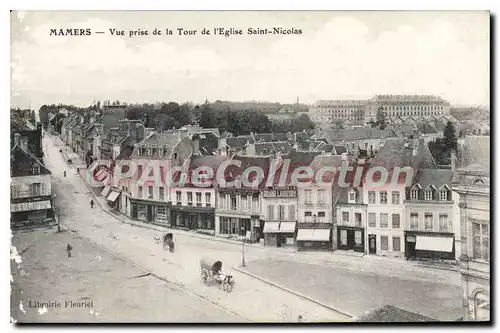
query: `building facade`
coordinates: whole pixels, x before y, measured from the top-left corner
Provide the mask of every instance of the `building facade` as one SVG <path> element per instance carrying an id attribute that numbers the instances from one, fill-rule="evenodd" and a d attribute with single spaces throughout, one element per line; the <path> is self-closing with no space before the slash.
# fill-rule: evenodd
<path id="1" fill-rule="evenodd" d="M 348 121 L 356 123 L 363 123 L 365 119 L 366 106 L 368 101 L 364 100 L 320 100 L 312 105 L 309 111 L 309 118 L 315 123 L 319 124 L 324 123 L 343 122 Z"/>
<path id="2" fill-rule="evenodd" d="M 460 259 L 462 278 L 462 294 L 464 314 L 464 321 L 490 321 L 490 282 L 491 246 L 490 201 L 490 149 L 488 137 L 472 136 L 465 138 L 465 143 L 461 152 L 459 149 L 459 155 L 453 180 L 453 188 L 459 195 L 461 239 L 461 255 Z"/>
<path id="3" fill-rule="evenodd" d="M 297 186 L 280 186 L 277 184 L 263 190 L 262 194 L 263 210 L 263 218 L 265 222 L 263 231 L 264 235 L 264 246 L 278 247 L 295 246 L 297 215 Z"/>

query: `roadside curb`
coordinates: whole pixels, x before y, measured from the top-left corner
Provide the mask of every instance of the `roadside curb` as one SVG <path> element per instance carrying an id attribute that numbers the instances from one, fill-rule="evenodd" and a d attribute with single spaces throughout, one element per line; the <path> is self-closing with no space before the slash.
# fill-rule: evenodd
<path id="1" fill-rule="evenodd" d="M 274 282 L 268 280 L 233 265 L 233 269 L 239 272 L 247 275 L 251 277 L 259 280 L 267 284 L 280 289 L 284 291 L 314 303 L 335 312 L 344 316 L 349 317 L 349 321 L 356 317 L 346 312 L 339 310 L 331 306 L 321 302 L 297 292 L 282 286 Z"/>

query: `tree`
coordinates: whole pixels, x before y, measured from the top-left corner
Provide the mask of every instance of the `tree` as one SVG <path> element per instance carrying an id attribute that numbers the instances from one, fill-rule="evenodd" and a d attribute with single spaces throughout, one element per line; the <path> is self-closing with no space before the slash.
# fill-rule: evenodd
<path id="1" fill-rule="evenodd" d="M 447 122 L 447 124 L 443 132 L 443 139 L 445 144 L 448 149 L 455 150 L 457 147 L 457 140 L 456 131 L 452 122 Z"/>
<path id="2" fill-rule="evenodd" d="M 379 107 L 377 111 L 376 117 L 376 121 L 371 120 L 369 123 L 370 124 L 372 128 L 377 128 L 381 130 L 385 130 L 383 129 L 387 128 L 387 118 L 385 113 L 383 109 L 383 107 Z"/>

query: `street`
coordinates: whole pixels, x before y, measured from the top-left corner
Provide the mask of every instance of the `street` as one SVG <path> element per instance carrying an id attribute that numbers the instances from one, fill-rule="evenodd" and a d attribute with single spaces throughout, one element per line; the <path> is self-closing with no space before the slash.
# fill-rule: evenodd
<path id="1" fill-rule="evenodd" d="M 241 245 L 205 240 L 174 231 L 177 252 L 170 253 L 154 242 L 154 238 L 161 235 L 160 231 L 137 227 L 122 223 L 105 212 L 98 206 L 90 208 L 91 193 L 75 170 L 68 166 L 51 138 L 46 136 L 43 143 L 46 148 L 46 165 L 52 171 L 53 185 L 57 195 L 56 202 L 60 210 L 61 224 L 70 230 L 94 242 L 99 246 L 178 286 L 178 290 L 186 289 L 196 297 L 177 290 L 177 297 L 185 297 L 183 304 L 195 310 L 190 311 L 200 321 L 215 321 L 292 322 L 300 315 L 307 321 L 345 321 L 366 311 L 388 303 L 441 320 L 452 320 L 458 318 L 461 300 L 458 273 L 418 268 L 406 263 L 394 263 L 335 255 L 330 253 L 301 253 L 276 251 L 249 246 L 244 250 L 248 271 L 326 304 L 341 311 L 334 311 L 231 269 L 241 264 Z M 235 277 L 236 286 L 231 294 L 224 293 L 215 286 L 207 287 L 200 282 L 199 259 L 206 256 L 223 262 L 223 269 Z M 115 305 L 116 313 L 108 318 L 104 307 L 98 320 L 133 321 L 127 306 Z M 169 322 L 190 319 L 175 309 L 175 313 L 161 312 L 155 321 Z M 155 288 L 167 288 L 165 282 L 150 276 L 142 279 L 151 291 Z M 92 278 L 112 282 L 125 276 L 117 271 L 104 277 L 96 275 Z M 130 291 L 128 286 L 119 289 L 131 299 L 144 299 L 143 294 Z M 138 300 L 135 304 L 137 313 L 149 313 L 148 307 Z M 45 254 L 37 254 L 37 261 L 46 260 Z M 89 268 L 84 270 L 89 277 L 94 275 L 93 270 Z M 78 280 L 73 280 L 74 290 L 80 289 Z M 63 250 L 65 243 L 61 241 L 61 255 L 65 254 Z M 68 177 L 62 177 L 65 169 Z M 82 251 L 92 251 L 82 247 Z M 32 285 L 31 290 L 39 287 Z M 419 306 L 412 306 L 416 301 Z"/>

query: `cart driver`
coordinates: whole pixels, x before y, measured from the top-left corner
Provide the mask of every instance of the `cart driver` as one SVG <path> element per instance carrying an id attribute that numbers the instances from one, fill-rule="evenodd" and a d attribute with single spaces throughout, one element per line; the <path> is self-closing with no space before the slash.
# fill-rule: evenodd
<path id="1" fill-rule="evenodd" d="M 219 269 L 217 273 L 218 279 L 221 281 L 225 281 L 223 280 L 227 277 L 226 276 L 222 271 L 222 269 Z"/>

